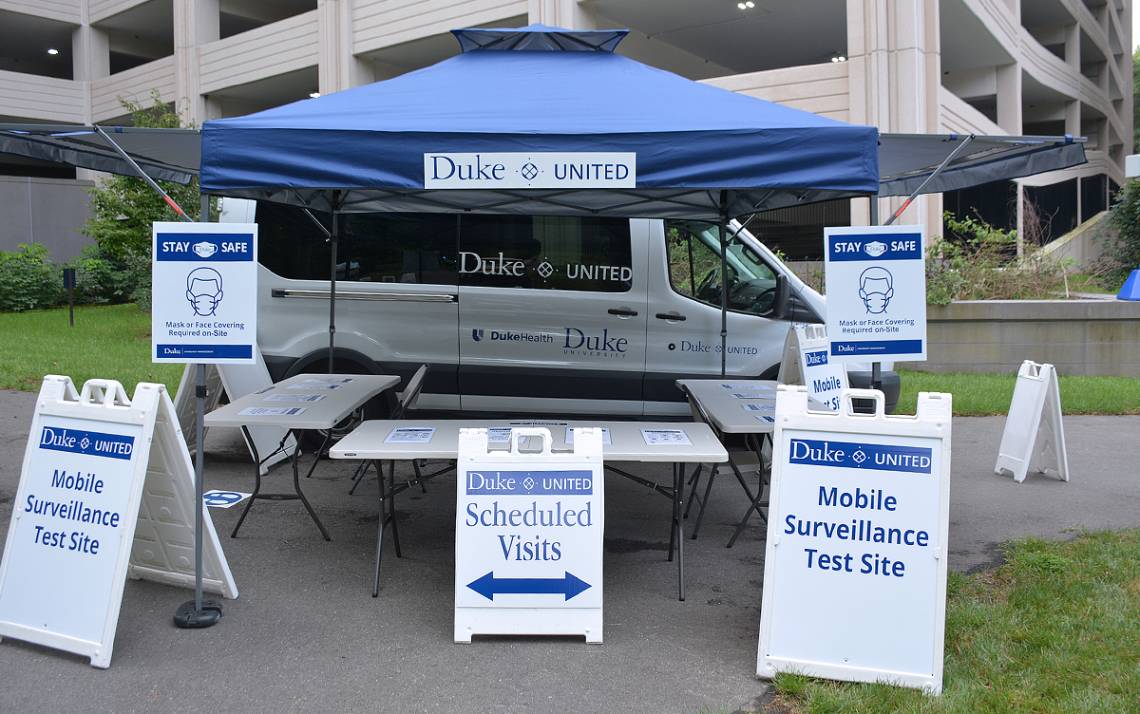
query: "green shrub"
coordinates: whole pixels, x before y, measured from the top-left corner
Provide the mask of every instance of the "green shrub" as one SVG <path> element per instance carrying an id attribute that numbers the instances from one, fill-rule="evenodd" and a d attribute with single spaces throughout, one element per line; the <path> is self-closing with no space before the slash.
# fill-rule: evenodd
<path id="1" fill-rule="evenodd" d="M 1035 253 L 1021 259 L 1016 258 L 1017 231 L 999 229 L 979 219 L 971 218 L 958 219 L 947 212 L 944 217 L 948 236 L 932 242 L 927 251 L 926 271 L 927 277 L 927 299 L 929 304 L 947 304 L 955 300 L 1009 299 L 1038 299 L 1053 298 L 1064 294 L 1066 262 Z"/>
<path id="2" fill-rule="evenodd" d="M 22 311 L 50 307 L 58 304 L 63 297 L 62 278 L 59 268 L 51 264 L 47 248 L 38 244 L 20 244 L 17 250 L 12 252 L 0 251 L 0 311 Z"/>
<path id="3" fill-rule="evenodd" d="M 1130 271 L 1140 267 L 1140 181 L 1130 180 L 1116 196 L 1117 202 L 1111 211 L 1111 222 L 1118 232 L 1116 240 L 1110 245 L 1106 255 L 1114 264 L 1114 274 L 1110 277 L 1121 283 Z"/>
<path id="4" fill-rule="evenodd" d="M 145 292 L 149 305 L 150 279 L 150 263 L 145 256 L 110 254 L 96 243 L 84 247 L 80 256 L 67 266 L 77 270 L 75 299 L 78 304 L 116 304 L 135 300 L 138 292 Z"/>

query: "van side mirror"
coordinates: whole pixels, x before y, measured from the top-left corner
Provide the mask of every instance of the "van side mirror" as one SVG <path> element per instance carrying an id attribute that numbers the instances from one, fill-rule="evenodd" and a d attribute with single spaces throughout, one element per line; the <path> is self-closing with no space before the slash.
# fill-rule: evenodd
<path id="1" fill-rule="evenodd" d="M 786 275 L 778 273 L 775 277 L 776 281 L 775 286 L 775 294 L 773 300 L 772 306 L 769 316 L 773 319 L 781 320 L 786 319 L 790 300 L 790 288 Z"/>

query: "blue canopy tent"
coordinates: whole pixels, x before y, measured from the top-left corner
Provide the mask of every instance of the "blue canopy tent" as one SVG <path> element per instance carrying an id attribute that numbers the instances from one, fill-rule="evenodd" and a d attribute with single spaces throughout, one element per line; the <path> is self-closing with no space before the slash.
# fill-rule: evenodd
<path id="1" fill-rule="evenodd" d="M 208 193 L 288 202 L 333 214 L 330 317 L 330 370 L 334 359 L 337 214 L 347 212 L 464 212 L 702 218 L 720 221 L 722 244 L 728 219 L 770 208 L 876 192 L 879 186 L 877 131 L 703 85 L 613 53 L 627 30 L 577 31 L 536 25 L 519 29 L 467 29 L 453 31 L 463 51 L 453 58 L 397 78 L 245 116 L 207 122 L 202 129 L 201 186 Z M 621 186 L 587 180 L 535 189 L 535 165 L 527 158 L 522 174 L 491 175 L 472 168 L 478 188 L 434 188 L 429 180 L 427 155 L 466 157 L 485 154 L 541 156 L 632 157 L 623 170 L 630 180 Z M 727 329 L 727 287 L 722 285 L 722 370 Z"/>

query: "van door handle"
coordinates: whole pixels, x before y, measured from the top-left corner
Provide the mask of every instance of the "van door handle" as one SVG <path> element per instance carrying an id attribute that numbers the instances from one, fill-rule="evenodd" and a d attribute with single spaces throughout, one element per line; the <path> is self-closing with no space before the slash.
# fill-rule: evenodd
<path id="1" fill-rule="evenodd" d="M 637 311 L 627 308 L 611 308 L 607 310 L 609 314 L 618 316 L 624 318 L 634 317 L 638 315 Z"/>
<path id="2" fill-rule="evenodd" d="M 654 316 L 658 319 L 673 321 L 684 321 L 687 319 L 686 316 L 685 316 L 675 312 L 671 313 L 658 313 Z"/>

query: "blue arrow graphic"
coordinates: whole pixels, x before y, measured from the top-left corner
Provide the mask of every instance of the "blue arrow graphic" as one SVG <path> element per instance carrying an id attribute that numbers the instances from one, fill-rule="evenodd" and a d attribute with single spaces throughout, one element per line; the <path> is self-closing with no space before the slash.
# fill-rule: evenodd
<path id="1" fill-rule="evenodd" d="M 563 594 L 565 600 L 569 600 L 592 586 L 566 571 L 563 578 L 495 578 L 492 571 L 466 585 L 471 589 L 490 600 L 494 600 L 495 594 Z"/>

